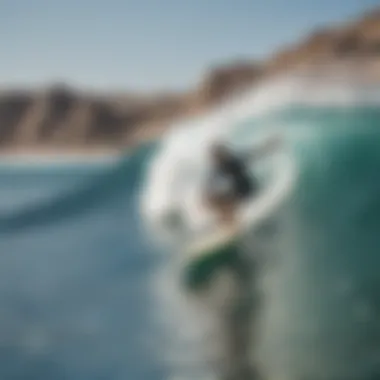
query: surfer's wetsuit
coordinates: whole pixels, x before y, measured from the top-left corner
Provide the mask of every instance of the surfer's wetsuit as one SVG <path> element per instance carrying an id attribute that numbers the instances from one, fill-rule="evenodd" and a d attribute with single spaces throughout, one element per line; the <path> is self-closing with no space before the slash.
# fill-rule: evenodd
<path id="1" fill-rule="evenodd" d="M 210 182 L 209 183 L 208 196 L 212 198 L 216 198 L 224 201 L 239 202 L 243 201 L 252 196 L 256 193 L 258 186 L 256 178 L 249 173 L 248 166 L 245 156 L 239 157 L 229 152 L 228 156 L 223 157 L 223 159 L 218 160 L 214 163 L 214 167 Z M 217 184 L 217 180 L 222 180 L 227 181 L 227 188 L 218 189 Z"/>
<path id="2" fill-rule="evenodd" d="M 240 203 L 252 197 L 254 197 L 259 189 L 259 183 L 256 177 L 250 173 L 249 168 L 253 162 L 257 160 L 278 148 L 282 141 L 281 136 L 274 136 L 263 144 L 242 154 L 235 155 L 232 150 L 222 143 L 217 143 L 212 146 L 210 151 L 213 169 L 213 173 L 209 179 L 208 186 L 206 190 L 206 199 L 211 207 L 230 206 L 236 206 Z"/>

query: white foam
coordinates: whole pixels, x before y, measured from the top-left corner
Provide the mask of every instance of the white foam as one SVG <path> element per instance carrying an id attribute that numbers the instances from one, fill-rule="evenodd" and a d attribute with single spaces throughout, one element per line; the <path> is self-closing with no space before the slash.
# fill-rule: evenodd
<path id="1" fill-rule="evenodd" d="M 160 225 L 160 221 L 165 214 L 173 210 L 181 210 L 188 224 L 193 228 L 207 222 L 212 217 L 204 209 L 200 203 L 199 193 L 208 168 L 207 151 L 210 143 L 218 139 L 233 141 L 233 131 L 240 123 L 294 104 L 300 105 L 317 106 L 325 105 L 344 106 L 380 103 L 380 87 L 377 83 L 357 74 L 357 66 L 347 66 L 343 68 L 324 68 L 313 72 L 299 70 L 292 74 L 267 80 L 241 96 L 212 111 L 207 115 L 186 120 L 173 126 L 162 141 L 162 146 L 158 154 L 152 162 L 147 174 L 146 182 L 142 197 L 142 210 L 145 218 L 155 229 Z M 250 134 L 245 141 L 250 144 L 256 139 L 261 138 L 259 128 L 253 127 Z M 271 126 L 272 131 L 279 126 Z"/>

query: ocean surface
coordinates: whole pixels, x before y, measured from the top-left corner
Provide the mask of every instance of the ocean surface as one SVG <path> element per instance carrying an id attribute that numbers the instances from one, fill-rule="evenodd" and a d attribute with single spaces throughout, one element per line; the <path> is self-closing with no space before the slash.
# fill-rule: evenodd
<path id="1" fill-rule="evenodd" d="M 290 194 L 280 209 L 272 217 L 277 227 L 264 256 L 271 259 L 271 266 L 263 265 L 259 272 L 262 299 L 259 337 L 255 341 L 255 356 L 269 379 L 380 379 L 380 107 L 367 100 L 375 98 L 372 92 L 364 101 L 352 96 L 321 97 L 324 102 L 283 102 L 281 107 L 270 106 L 256 114 L 248 112 L 256 105 L 250 98 L 228 119 L 224 110 L 204 119 L 188 121 L 157 143 L 127 154 L 116 161 L 92 163 L 8 163 L 0 165 L 0 379 L 142 380 L 213 378 L 204 360 L 201 337 L 213 322 L 200 319 L 199 310 L 183 300 L 174 262 L 181 248 L 167 248 L 156 240 L 154 232 L 159 223 L 159 212 L 176 204 L 187 207 L 185 196 L 180 202 L 171 192 L 175 178 L 196 178 L 204 164 L 207 142 L 222 132 L 235 144 L 249 143 L 268 131 L 282 132 L 297 171 Z M 365 91 L 350 89 L 355 94 Z"/>

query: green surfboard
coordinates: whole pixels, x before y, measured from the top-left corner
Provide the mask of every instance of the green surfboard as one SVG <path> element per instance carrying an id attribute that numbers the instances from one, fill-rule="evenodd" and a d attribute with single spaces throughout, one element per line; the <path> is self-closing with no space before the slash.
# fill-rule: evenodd
<path id="1" fill-rule="evenodd" d="M 215 233 L 211 238 L 196 244 L 191 245 L 185 253 L 185 258 L 183 268 L 183 284 L 187 290 L 194 291 L 201 290 L 208 286 L 216 273 L 221 269 L 225 268 L 238 270 L 241 263 L 238 252 L 239 252 L 240 236 L 236 231 L 227 231 Z"/>

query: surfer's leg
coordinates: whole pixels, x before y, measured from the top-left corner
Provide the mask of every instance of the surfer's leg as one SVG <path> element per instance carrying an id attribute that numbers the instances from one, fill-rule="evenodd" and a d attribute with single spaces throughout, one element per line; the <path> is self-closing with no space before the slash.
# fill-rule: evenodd
<path id="1" fill-rule="evenodd" d="M 237 292 L 235 300 L 228 313 L 224 317 L 224 327 L 226 354 L 225 370 L 224 374 L 221 378 L 224 380 L 259 380 L 262 378 L 251 354 L 252 348 L 255 344 L 254 329 L 256 328 L 259 306 L 257 297 L 258 293 L 255 288 L 255 282 L 256 276 L 254 263 L 243 255 L 237 252 L 232 268 L 236 276 L 236 288 Z"/>
<path id="2" fill-rule="evenodd" d="M 232 311 L 232 315 L 226 316 L 225 335 L 226 333 L 227 359 L 227 370 L 223 379 L 234 380 L 258 380 L 259 378 L 256 368 L 252 364 L 250 354 L 252 342 L 251 333 L 252 316 L 250 310 L 242 309 L 242 305 L 238 305 L 236 309 Z"/>

